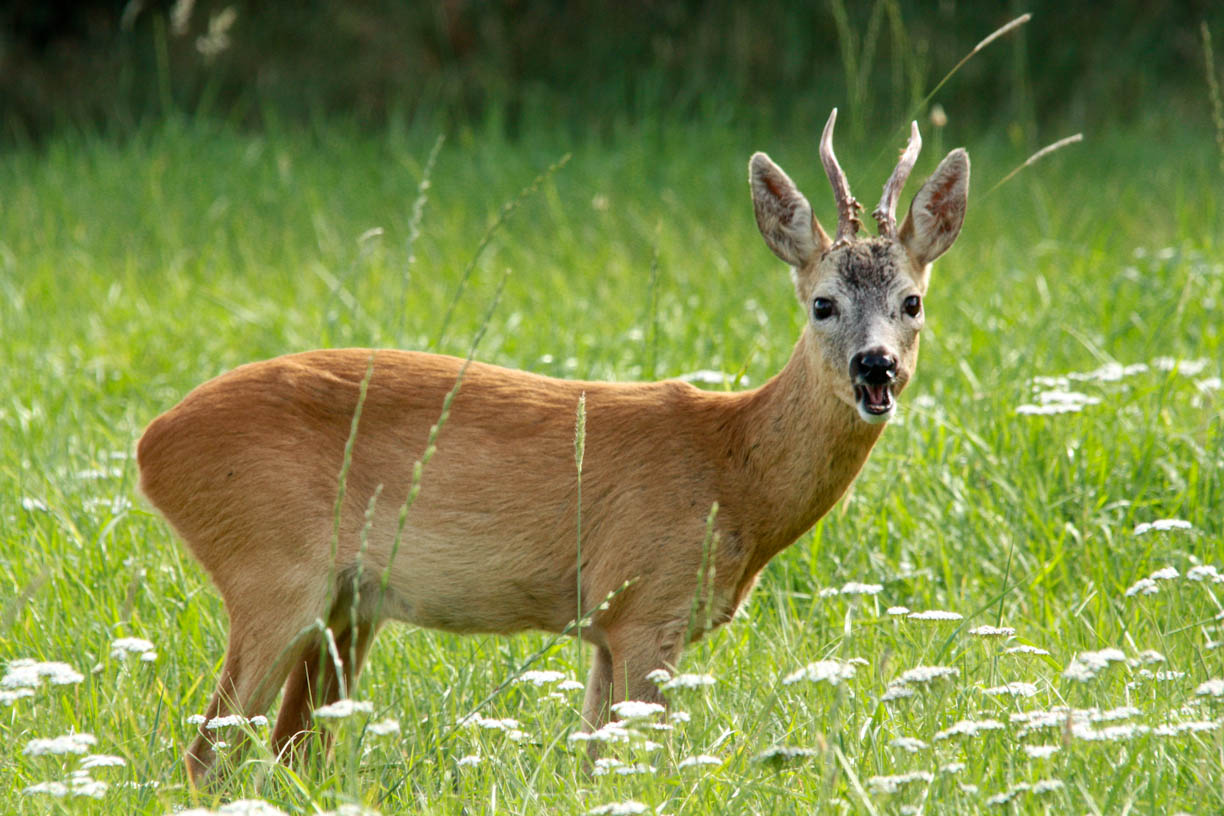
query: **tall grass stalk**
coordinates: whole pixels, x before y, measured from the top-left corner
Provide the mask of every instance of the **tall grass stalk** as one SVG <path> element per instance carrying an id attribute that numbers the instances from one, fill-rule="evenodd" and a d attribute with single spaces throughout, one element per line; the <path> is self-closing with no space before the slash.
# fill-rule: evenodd
<path id="1" fill-rule="evenodd" d="M 439 134 L 434 143 L 427 157 L 411 210 L 405 247 L 405 260 L 404 271 L 400 278 L 401 287 L 399 307 L 396 314 L 397 328 L 395 343 L 396 347 L 402 347 L 404 343 L 404 334 L 408 309 L 408 294 L 412 270 L 416 263 L 415 247 L 420 234 L 435 164 L 445 141 L 445 134 Z"/>
<path id="2" fill-rule="evenodd" d="M 1009 172 L 984 193 L 982 197 L 989 195 L 1009 181 L 1024 169 L 1036 163 L 1047 156 L 1070 145 L 1082 142 L 1084 137 L 1082 133 L 1076 133 L 1045 146 L 1031 155 L 1022 163 Z"/>
<path id="3" fill-rule="evenodd" d="M 1219 165 L 1221 173 L 1224 174 L 1224 100 L 1221 95 L 1220 85 L 1217 79 L 1211 32 L 1205 19 L 1201 23 L 1201 34 L 1203 45 L 1205 75 L 1208 88 L 1208 93 L 1212 108 L 1212 118 L 1215 129 L 1217 149 L 1219 153 Z"/>
<path id="4" fill-rule="evenodd" d="M 582 588 L 582 474 L 586 435 L 586 395 L 584 391 L 578 401 L 576 413 L 575 434 L 576 498 L 576 609 L 575 621 L 581 621 L 583 617 Z M 583 640 L 581 628 L 577 632 L 577 665 L 580 669 L 583 665 Z"/>

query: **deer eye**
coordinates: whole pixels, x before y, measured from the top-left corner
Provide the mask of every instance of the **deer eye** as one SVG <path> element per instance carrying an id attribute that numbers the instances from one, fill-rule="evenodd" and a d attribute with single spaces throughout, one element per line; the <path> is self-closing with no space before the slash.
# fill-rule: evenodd
<path id="1" fill-rule="evenodd" d="M 907 315 L 911 317 L 917 317 L 921 311 L 921 300 L 919 296 L 915 295 L 910 295 L 903 301 L 903 307 Z"/>
<path id="2" fill-rule="evenodd" d="M 812 312 L 815 320 L 825 320 L 832 316 L 835 312 L 835 307 L 832 301 L 828 299 L 819 297 L 814 300 Z"/>

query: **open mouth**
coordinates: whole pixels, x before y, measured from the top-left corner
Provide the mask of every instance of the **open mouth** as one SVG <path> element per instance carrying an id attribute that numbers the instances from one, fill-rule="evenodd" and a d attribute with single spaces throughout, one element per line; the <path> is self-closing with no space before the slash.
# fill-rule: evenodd
<path id="1" fill-rule="evenodd" d="M 865 421 L 873 423 L 883 422 L 889 418 L 894 411 L 895 405 L 891 391 L 891 383 L 876 384 L 858 383 L 855 387 L 856 402 L 860 415 Z"/>

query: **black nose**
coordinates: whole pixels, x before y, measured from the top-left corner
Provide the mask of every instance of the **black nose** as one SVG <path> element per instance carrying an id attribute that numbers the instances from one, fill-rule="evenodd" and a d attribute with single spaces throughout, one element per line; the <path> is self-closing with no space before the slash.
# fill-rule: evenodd
<path id="1" fill-rule="evenodd" d="M 851 360 L 850 371 L 852 379 L 871 385 L 883 385 L 891 382 L 894 378 L 897 367 L 897 361 L 892 355 L 880 350 L 856 353 Z"/>

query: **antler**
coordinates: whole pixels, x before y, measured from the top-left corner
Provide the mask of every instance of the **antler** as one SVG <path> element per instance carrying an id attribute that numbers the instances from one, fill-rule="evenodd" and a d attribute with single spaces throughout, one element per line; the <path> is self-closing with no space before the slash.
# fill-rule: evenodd
<path id="1" fill-rule="evenodd" d="M 911 125 L 911 135 L 895 169 L 883 188 L 883 194 L 879 204 L 872 214 L 878 224 L 880 237 L 897 238 L 896 208 L 900 194 L 917 160 L 922 144 L 917 123 L 915 120 Z"/>
<path id="2" fill-rule="evenodd" d="M 832 187 L 838 212 L 838 223 L 835 239 L 832 248 L 837 248 L 851 243 L 862 225 L 857 213 L 863 206 L 852 196 L 847 179 L 837 160 L 832 147 L 832 140 L 837 109 L 833 108 L 822 134 L 820 145 L 820 154 L 821 160 Z"/>

